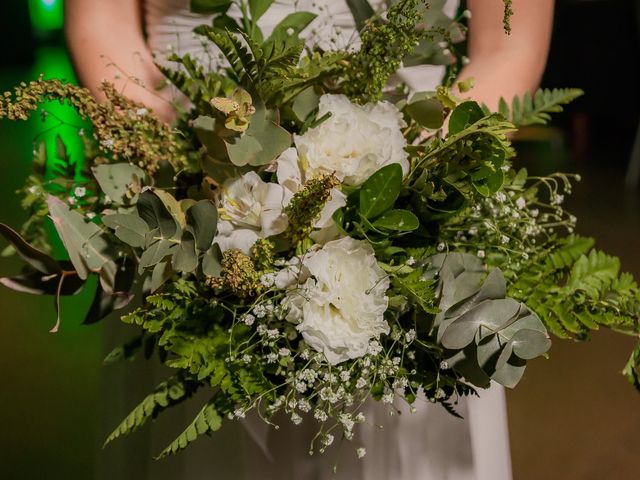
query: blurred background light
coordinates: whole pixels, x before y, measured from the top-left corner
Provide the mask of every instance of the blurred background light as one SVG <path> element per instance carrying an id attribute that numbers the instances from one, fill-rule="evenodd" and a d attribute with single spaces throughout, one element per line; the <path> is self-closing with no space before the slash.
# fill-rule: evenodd
<path id="1" fill-rule="evenodd" d="M 49 31 L 62 29 L 64 23 L 63 6 L 63 0 L 29 0 L 28 2 L 31 21 L 34 29 L 40 31 Z"/>

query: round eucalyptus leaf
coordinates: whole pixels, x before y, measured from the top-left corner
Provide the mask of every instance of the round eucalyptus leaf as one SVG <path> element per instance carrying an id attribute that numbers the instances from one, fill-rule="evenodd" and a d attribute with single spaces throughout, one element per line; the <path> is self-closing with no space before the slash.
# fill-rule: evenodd
<path id="1" fill-rule="evenodd" d="M 441 342 L 444 347 L 450 349 L 462 349 L 474 340 L 479 330 L 484 329 L 488 332 L 496 332 L 513 320 L 520 310 L 520 303 L 512 299 L 487 300 L 484 301 L 452 322 L 444 332 Z"/>
<path id="2" fill-rule="evenodd" d="M 513 337 L 510 342 L 513 346 L 513 353 L 522 359 L 529 360 L 540 356 L 549 350 L 552 341 L 542 332 L 535 330 L 524 329 L 518 331 Z"/>

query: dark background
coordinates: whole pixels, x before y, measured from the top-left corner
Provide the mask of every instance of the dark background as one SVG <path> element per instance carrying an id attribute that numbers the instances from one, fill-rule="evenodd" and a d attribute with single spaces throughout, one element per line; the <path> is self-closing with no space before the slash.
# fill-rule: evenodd
<path id="1" fill-rule="evenodd" d="M 581 87 L 588 93 L 555 118 L 553 127 L 527 130 L 520 142 L 520 162 L 537 174 L 558 170 L 580 172 L 583 178 L 568 204 L 579 219 L 578 233 L 595 236 L 601 248 L 621 257 L 625 268 L 640 277 L 640 189 L 629 175 L 625 181 L 640 115 L 640 96 L 638 88 L 640 6 L 635 0 L 568 1 L 558 1 L 552 48 L 543 87 Z M 117 453 L 99 448 L 108 428 L 103 409 L 121 407 L 122 395 L 109 380 L 120 373 L 101 366 L 102 357 L 113 343 L 103 326 L 85 327 L 79 324 L 88 305 L 87 295 L 63 302 L 64 316 L 60 334 L 47 333 L 55 321 L 51 299 L 14 294 L 3 289 L 0 293 L 0 477 L 6 479 L 94 479 L 106 462 L 119 462 Z M 550 359 L 531 362 L 518 389 L 508 392 L 508 403 L 514 476 L 515 480 L 562 479 L 566 480 L 635 479 L 640 455 L 640 397 L 619 373 L 635 341 L 603 330 L 586 343 L 555 340 Z M 0 2 L 0 92 L 44 72 L 49 76 L 75 80 L 60 30 L 62 19 L 61 0 L 25 0 Z M 62 126 L 51 131 L 36 117 L 25 123 L 0 122 L 0 221 L 17 227 L 24 219 L 15 193 L 29 173 L 34 138 L 45 138 L 50 145 L 57 133 L 71 141 L 71 154 L 81 158 L 80 146 L 73 143 L 72 128 Z M 66 124 L 79 122 L 72 112 L 57 104 L 46 108 Z M 18 262 L 0 258 L 0 275 L 17 272 Z M 143 471 L 123 464 L 121 478 L 141 478 Z M 123 440 L 124 448 L 139 448 L 140 440 Z M 139 456 L 149 456 L 145 448 L 140 448 Z"/>

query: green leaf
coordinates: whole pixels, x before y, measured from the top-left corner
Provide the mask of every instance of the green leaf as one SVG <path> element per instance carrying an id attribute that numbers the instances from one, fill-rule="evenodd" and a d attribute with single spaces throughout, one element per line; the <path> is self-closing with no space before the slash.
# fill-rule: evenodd
<path id="1" fill-rule="evenodd" d="M 402 168 L 398 163 L 394 163 L 381 168 L 376 172 L 363 183 L 361 187 L 359 199 L 360 203 L 360 215 L 368 219 L 373 219 L 392 207 L 399 195 L 402 185 Z"/>
<path id="2" fill-rule="evenodd" d="M 405 110 L 410 117 L 422 126 L 431 129 L 437 129 L 443 126 L 444 118 L 444 108 L 441 102 L 435 98 L 425 98 L 417 101 L 411 101 L 405 108 Z"/>
<path id="3" fill-rule="evenodd" d="M 154 391 L 150 394 L 139 404 L 132 411 L 116 428 L 106 439 L 104 446 L 116 439 L 124 435 L 130 434 L 142 426 L 150 419 L 154 418 L 161 412 L 183 401 L 192 395 L 194 388 L 177 377 L 173 377 L 157 386 Z"/>
<path id="4" fill-rule="evenodd" d="M 131 205 L 136 203 L 139 194 L 144 184 L 148 180 L 144 171 L 137 166 L 127 163 L 119 163 L 117 164 L 109 164 L 94 166 L 92 172 L 102 191 L 114 202 L 121 205 Z"/>
<path id="5" fill-rule="evenodd" d="M 209 250 L 212 245 L 217 228 L 218 216 L 218 211 L 214 204 L 209 200 L 201 200 L 189 208 L 186 213 L 187 229 L 192 233 L 196 243 L 196 248 L 202 252 Z"/>
<path id="6" fill-rule="evenodd" d="M 526 360 L 533 359 L 542 355 L 550 349 L 551 342 L 546 334 L 537 330 L 525 329 L 521 329 L 516 332 L 510 341 L 514 354 L 520 358 Z"/>
<path id="7" fill-rule="evenodd" d="M 458 105 L 453 111 L 450 117 L 448 126 L 449 128 L 449 135 L 454 135 L 464 130 L 469 126 L 484 118 L 485 114 L 484 112 L 477 102 L 471 101 L 467 101 Z"/>
<path id="8" fill-rule="evenodd" d="M 222 425 L 222 419 L 212 399 L 205 405 L 192 422 L 157 458 L 164 458 L 169 455 L 174 454 L 185 448 L 200 435 L 212 433 L 220 429 Z"/>
<path id="9" fill-rule="evenodd" d="M 146 236 L 149 232 L 149 228 L 146 222 L 138 216 L 134 214 L 113 214 L 101 217 L 103 224 L 112 229 L 117 238 L 132 247 L 137 248 L 141 248 L 145 246 L 146 240 Z"/>
<path id="10" fill-rule="evenodd" d="M 248 165 L 257 166 L 266 165 L 274 160 L 291 145 L 291 134 L 271 119 L 277 117 L 276 111 L 268 111 L 257 95 L 253 95 L 256 111 L 252 117 L 249 127 L 242 136 L 225 140 L 228 155 L 233 164 L 240 166 Z"/>
<path id="11" fill-rule="evenodd" d="M 295 115 L 301 121 L 305 121 L 313 111 L 317 110 L 319 103 L 319 96 L 315 91 L 314 87 L 309 87 L 302 91 L 294 100 L 292 108 Z"/>
<path id="12" fill-rule="evenodd" d="M 160 236 L 165 239 L 169 239 L 174 237 L 178 231 L 178 224 L 168 207 L 156 193 L 151 189 L 145 189 L 141 194 L 137 203 L 137 207 L 138 215 L 146 222 L 150 229 L 154 230 L 157 229 Z"/>
<path id="13" fill-rule="evenodd" d="M 509 120 L 518 127 L 533 125 L 542 125 L 547 124 L 551 117 L 550 113 L 561 112 L 563 109 L 563 105 L 568 104 L 585 93 L 579 89 L 539 89 L 532 98 L 528 92 L 522 97 L 514 96 L 511 103 L 511 108 L 505 99 L 501 98 L 499 104 L 499 112 L 505 119 Z"/>
<path id="14" fill-rule="evenodd" d="M 62 270 L 58 262 L 45 253 L 33 247 L 22 238 L 20 234 L 8 226 L 0 223 L 0 234 L 13 245 L 17 253 L 30 265 L 38 271 L 45 274 L 61 273 Z"/>
<path id="15" fill-rule="evenodd" d="M 195 240 L 192 233 L 187 231 L 183 233 L 181 240 L 174 253 L 172 259 L 172 267 L 175 271 L 188 273 L 192 273 L 198 267 L 198 257 L 196 250 Z"/>
<path id="16" fill-rule="evenodd" d="M 190 10 L 195 13 L 202 14 L 210 14 L 226 12 L 232 3 L 232 0 L 190 0 Z"/>
<path id="17" fill-rule="evenodd" d="M 47 200 L 50 216 L 70 258 L 80 278 L 86 279 L 89 272 L 98 272 L 106 262 L 112 261 L 109 254 L 110 244 L 102 231 L 96 224 L 86 221 L 82 215 L 75 211 L 70 210 L 66 204 L 57 198 L 50 195 Z"/>
<path id="18" fill-rule="evenodd" d="M 165 239 L 160 239 L 150 245 L 142 254 L 139 261 L 139 266 L 138 270 L 141 275 L 145 269 L 155 265 L 162 261 L 166 257 L 173 254 L 178 244 L 175 242 Z"/>
<path id="19" fill-rule="evenodd" d="M 272 41 L 283 41 L 286 37 L 299 35 L 301 31 L 305 29 L 317 16 L 316 14 L 309 12 L 302 11 L 298 12 L 295 12 L 288 15 L 275 26 L 267 42 Z"/>
<path id="20" fill-rule="evenodd" d="M 275 0 L 249 0 L 249 10 L 251 14 L 252 20 L 255 24 L 264 14 L 271 6 Z"/>
<path id="21" fill-rule="evenodd" d="M 202 269 L 204 274 L 208 276 L 217 277 L 221 276 L 222 268 L 222 254 L 220 248 L 216 242 L 203 256 L 202 263 Z"/>
<path id="22" fill-rule="evenodd" d="M 167 260 L 159 262 L 155 265 L 152 271 L 151 277 L 148 277 L 148 284 L 144 285 L 147 286 L 150 293 L 154 293 L 167 281 L 173 276 L 174 272 L 171 266 L 171 262 Z"/>
<path id="23" fill-rule="evenodd" d="M 399 231 L 406 232 L 416 230 L 419 226 L 419 221 L 416 215 L 407 210 L 401 210 L 390 210 L 384 213 L 373 222 L 373 227 L 380 229 Z"/>
<path id="24" fill-rule="evenodd" d="M 450 324 L 444 332 L 441 340 L 443 347 L 454 350 L 462 349 L 471 343 L 480 329 L 488 333 L 493 333 L 503 328 L 516 318 L 520 311 L 521 307 L 520 303 L 512 299 L 508 299 L 486 300 L 481 302 L 478 306 L 463 314 Z"/>

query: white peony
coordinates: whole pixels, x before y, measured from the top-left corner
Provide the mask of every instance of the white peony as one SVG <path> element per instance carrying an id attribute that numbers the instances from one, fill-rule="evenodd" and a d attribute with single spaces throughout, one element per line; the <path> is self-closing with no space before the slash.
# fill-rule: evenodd
<path id="1" fill-rule="evenodd" d="M 220 216 L 216 240 L 222 251 L 236 248 L 248 254 L 256 240 L 281 233 L 287 229 L 288 221 L 283 209 L 286 204 L 286 193 L 283 187 L 274 183 L 264 182 L 255 172 L 251 171 L 238 178 L 228 180 L 222 185 L 219 196 L 219 202 Z"/>
<path id="2" fill-rule="evenodd" d="M 371 340 L 389 332 L 389 325 L 383 317 L 389 303 L 386 294 L 390 282 L 387 275 L 378 265 L 372 248 L 368 243 L 347 237 L 326 243 L 321 249 L 312 252 L 302 259 L 302 273 L 298 279 L 299 285 L 288 290 L 284 303 L 287 310 L 287 320 L 298 324 L 297 328 L 307 343 L 317 351 L 323 352 L 330 363 L 335 364 L 364 355 Z"/>
<path id="3" fill-rule="evenodd" d="M 353 104 L 346 96 L 326 94 L 320 98 L 318 118 L 330 113 L 330 117 L 318 126 L 309 130 L 302 135 L 295 135 L 295 143 L 306 176 L 310 177 L 334 173 L 340 181 L 348 185 L 360 185 L 371 175 L 382 167 L 392 163 L 400 164 L 405 175 L 409 169 L 408 154 L 404 149 L 406 142 L 401 130 L 405 125 L 400 111 L 393 105 L 387 102 L 381 102 L 363 105 Z"/>

